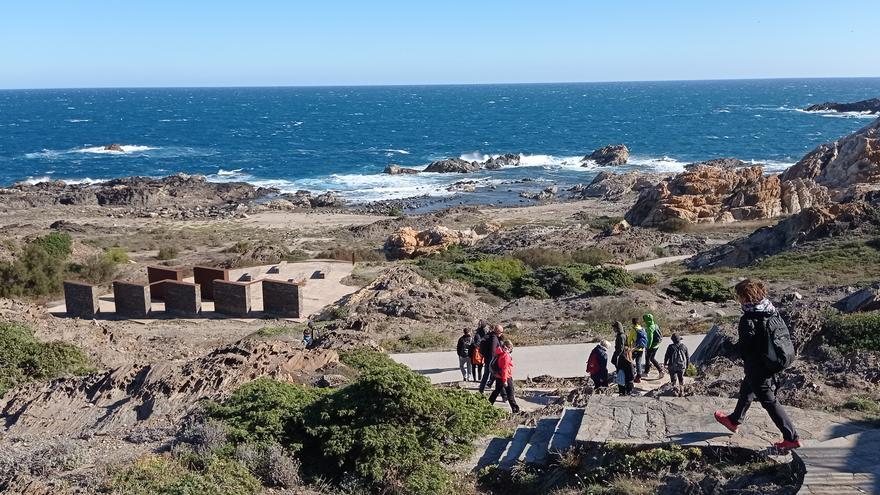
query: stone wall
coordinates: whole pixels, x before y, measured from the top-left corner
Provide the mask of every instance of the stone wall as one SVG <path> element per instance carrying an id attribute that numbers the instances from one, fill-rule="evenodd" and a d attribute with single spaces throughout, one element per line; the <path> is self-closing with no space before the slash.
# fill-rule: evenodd
<path id="1" fill-rule="evenodd" d="M 164 267 L 152 266 L 148 266 L 147 269 L 148 281 L 151 288 L 151 299 L 163 301 L 165 300 L 164 291 L 164 284 L 160 282 L 167 280 L 171 280 L 182 281 L 184 274 L 183 270 Z"/>
<path id="2" fill-rule="evenodd" d="M 117 315 L 132 318 L 143 318 L 148 316 L 151 306 L 151 295 L 149 286 L 141 284 L 116 281 L 113 285 L 114 301 Z"/>
<path id="3" fill-rule="evenodd" d="M 271 314 L 289 318 L 301 318 L 303 307 L 303 284 L 295 282 L 282 281 L 278 280 L 263 280 L 262 285 L 264 312 Z"/>
<path id="4" fill-rule="evenodd" d="M 197 284 L 188 282 L 172 281 L 163 282 L 166 298 L 165 305 L 165 309 L 168 314 L 193 317 L 198 316 L 201 311 L 201 287 Z"/>
<path id="5" fill-rule="evenodd" d="M 246 316 L 251 310 L 251 297 L 252 287 L 259 282 L 245 282 L 213 280 L 213 293 L 214 297 L 215 311 L 219 313 L 235 316 Z"/>
<path id="6" fill-rule="evenodd" d="M 218 280 L 229 281 L 229 273 L 227 269 L 199 266 L 193 267 L 194 282 L 200 286 L 202 300 L 214 300 L 213 285 L 213 280 Z"/>
<path id="7" fill-rule="evenodd" d="M 92 319 L 100 312 L 97 288 L 87 283 L 68 281 L 63 282 L 66 310 L 68 315 L 75 317 Z"/>

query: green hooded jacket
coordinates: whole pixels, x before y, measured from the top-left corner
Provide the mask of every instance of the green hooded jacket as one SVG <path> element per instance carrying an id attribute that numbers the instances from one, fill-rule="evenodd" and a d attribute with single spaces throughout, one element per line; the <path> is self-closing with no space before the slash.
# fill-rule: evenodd
<path id="1" fill-rule="evenodd" d="M 648 349 L 654 349 L 659 348 L 660 344 L 660 339 L 655 340 L 656 333 L 659 331 L 659 326 L 655 323 L 653 314 L 644 314 L 643 319 L 645 324 L 645 328 L 648 338 Z"/>

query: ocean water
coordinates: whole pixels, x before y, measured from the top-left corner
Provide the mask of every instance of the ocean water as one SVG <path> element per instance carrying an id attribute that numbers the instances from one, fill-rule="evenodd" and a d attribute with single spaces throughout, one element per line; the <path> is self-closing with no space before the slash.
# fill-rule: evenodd
<path id="1" fill-rule="evenodd" d="M 880 96 L 880 79 L 831 79 L 448 86 L 21 90 L 0 91 L 0 184 L 51 179 L 85 181 L 132 175 L 161 176 L 179 172 L 203 174 L 216 181 L 244 180 L 285 190 L 338 191 L 352 202 L 418 196 L 449 196 L 448 184 L 464 179 L 499 188 L 523 178 L 533 179 L 532 188 L 551 182 L 561 186 L 588 181 L 598 172 L 595 166 L 582 167 L 579 159 L 596 148 L 611 143 L 626 143 L 632 153 L 629 165 L 612 170 L 678 171 L 688 162 L 728 156 L 765 163 L 769 170 L 782 170 L 818 144 L 845 135 L 869 123 L 873 116 L 799 111 L 806 105 L 826 101 L 851 101 Z M 475 159 L 508 152 L 522 153 L 524 166 L 474 174 L 422 174 L 414 176 L 387 176 L 380 172 L 390 163 L 419 168 L 434 160 L 451 157 Z M 123 145 L 123 152 L 107 152 L 102 147 L 112 142 Z"/>

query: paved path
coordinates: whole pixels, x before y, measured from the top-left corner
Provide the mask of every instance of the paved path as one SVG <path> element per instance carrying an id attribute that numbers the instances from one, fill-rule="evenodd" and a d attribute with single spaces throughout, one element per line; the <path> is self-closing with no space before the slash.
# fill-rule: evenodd
<path id="1" fill-rule="evenodd" d="M 654 259 L 626 265 L 623 268 L 628 271 L 638 271 L 653 268 L 665 264 L 684 260 L 694 256 L 691 254 L 686 255 L 681 255 Z"/>
<path id="2" fill-rule="evenodd" d="M 571 344 L 515 347 L 513 355 L 514 363 L 514 378 L 518 380 L 545 375 L 561 378 L 585 377 L 586 362 L 590 353 L 597 343 L 586 343 L 584 344 Z M 462 377 L 458 367 L 458 360 L 455 350 L 450 351 L 396 354 L 390 355 L 394 360 L 429 378 L 432 383 L 448 383 L 461 381 Z M 705 335 L 686 335 L 682 338 L 691 352 L 695 350 Z M 657 360 L 662 363 L 665 352 L 671 340 L 667 335 L 663 340 L 657 355 Z"/>

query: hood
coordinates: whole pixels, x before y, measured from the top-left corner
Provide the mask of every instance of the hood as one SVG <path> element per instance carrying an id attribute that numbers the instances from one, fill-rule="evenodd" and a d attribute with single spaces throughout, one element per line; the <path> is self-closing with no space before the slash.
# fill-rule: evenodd
<path id="1" fill-rule="evenodd" d="M 624 327 L 623 323 L 619 321 L 615 321 L 613 325 L 614 332 L 620 334 L 624 332 Z"/>
<path id="2" fill-rule="evenodd" d="M 650 327 L 654 325 L 654 316 L 651 314 L 645 314 L 643 317 L 644 322 L 646 327 Z"/>

